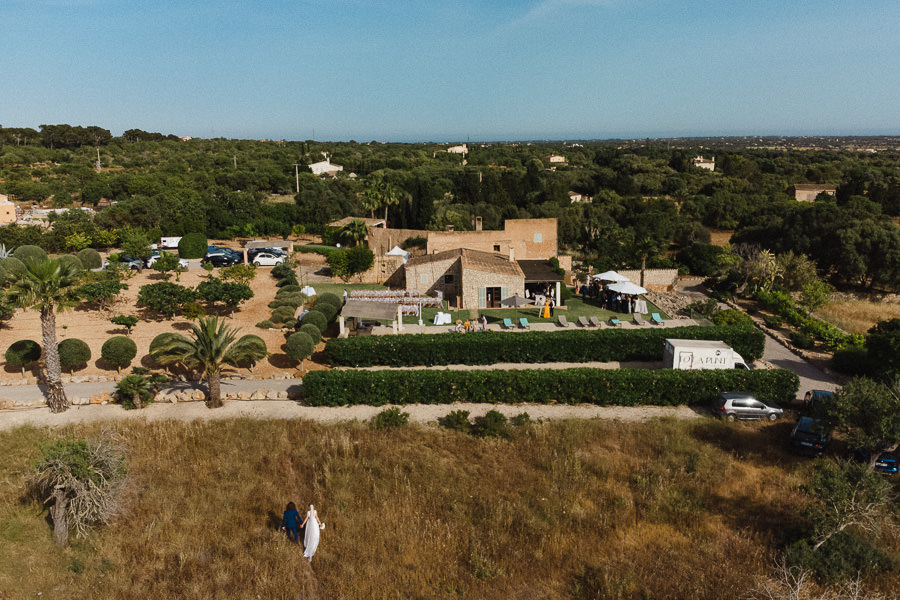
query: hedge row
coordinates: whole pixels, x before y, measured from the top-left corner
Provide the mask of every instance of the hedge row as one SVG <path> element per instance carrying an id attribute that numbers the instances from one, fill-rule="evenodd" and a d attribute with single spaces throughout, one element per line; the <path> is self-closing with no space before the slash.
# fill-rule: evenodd
<path id="1" fill-rule="evenodd" d="M 481 332 L 473 334 L 457 334 L 453 333 L 355 337 L 329 340 L 326 345 L 326 355 L 333 365 L 360 367 L 377 365 L 404 366 L 461 364 L 482 365 L 505 362 L 518 363 L 567 362 L 662 361 L 665 338 L 721 340 L 728 344 L 749 362 L 763 355 L 765 335 L 755 328 L 730 326 L 696 327 L 674 328 L 568 330 L 549 332 Z"/>
<path id="2" fill-rule="evenodd" d="M 642 405 L 707 405 L 722 391 L 748 391 L 764 401 L 787 402 L 795 399 L 799 384 L 798 376 L 786 370 L 717 370 L 695 371 L 626 369 L 610 370 L 576 368 L 563 370 L 480 370 L 468 371 L 446 370 L 313 371 L 303 378 L 303 392 L 307 405 L 314 406 L 413 404 L 448 404 L 458 402 L 493 403 L 561 403 L 629 406 Z"/>
<path id="3" fill-rule="evenodd" d="M 780 315 L 791 325 L 800 329 L 801 333 L 815 338 L 826 344 L 829 348 L 836 349 L 852 346 L 860 346 L 863 342 L 863 336 L 856 334 L 846 334 L 834 326 L 812 316 L 804 310 L 796 306 L 789 294 L 785 292 L 757 290 L 751 297 L 762 306 Z"/>

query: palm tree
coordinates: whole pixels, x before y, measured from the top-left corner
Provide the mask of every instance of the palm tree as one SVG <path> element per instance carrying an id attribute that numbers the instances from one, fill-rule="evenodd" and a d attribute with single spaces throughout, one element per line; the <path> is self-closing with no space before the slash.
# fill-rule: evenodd
<path id="1" fill-rule="evenodd" d="M 657 253 L 659 245 L 656 240 L 649 236 L 643 238 L 636 243 L 636 249 L 641 259 L 640 276 L 640 286 L 644 287 L 646 265 L 646 261 L 649 255 Z"/>
<path id="2" fill-rule="evenodd" d="M 353 220 L 344 227 L 340 232 L 339 237 L 349 246 L 355 246 L 366 239 L 368 232 L 367 226 L 363 221 L 357 220 Z"/>
<path id="3" fill-rule="evenodd" d="M 175 335 L 151 353 L 151 358 L 164 365 L 179 362 L 190 368 L 198 370 L 207 380 L 209 391 L 207 406 L 213 408 L 222 407 L 220 378 L 227 365 L 235 366 L 243 360 L 255 361 L 264 357 L 268 354 L 253 338 L 257 336 L 245 336 L 235 341 L 239 329 L 228 326 L 224 320 L 220 324 L 217 316 L 200 318 L 191 329 L 191 340 L 181 335 Z"/>
<path id="4" fill-rule="evenodd" d="M 69 308 L 73 303 L 69 298 L 69 290 L 77 281 L 78 273 L 71 263 L 61 263 L 58 259 L 26 262 L 26 271 L 14 281 L 7 293 L 7 299 L 14 307 L 26 309 L 32 306 L 40 311 L 42 340 L 46 382 L 48 387 L 47 396 L 47 403 L 53 413 L 64 412 L 70 405 L 61 381 L 61 366 L 56 338 L 56 319 L 55 312 Z"/>
<path id="5" fill-rule="evenodd" d="M 375 181 L 367 186 L 361 201 L 361 204 L 364 209 L 369 210 L 371 218 L 375 219 L 375 210 L 382 206 L 380 191 L 380 182 Z"/>
<path id="6" fill-rule="evenodd" d="M 398 189 L 388 182 L 383 182 L 380 187 L 381 189 L 381 203 L 385 211 L 384 221 L 387 222 L 388 216 L 388 209 L 390 205 L 394 205 L 399 203 L 401 195 Z"/>

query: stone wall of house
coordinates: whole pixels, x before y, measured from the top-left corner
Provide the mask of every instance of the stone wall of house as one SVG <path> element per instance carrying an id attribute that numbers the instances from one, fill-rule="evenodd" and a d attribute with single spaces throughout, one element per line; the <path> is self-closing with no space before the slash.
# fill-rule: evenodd
<path id="1" fill-rule="evenodd" d="M 381 255 L 376 254 L 371 268 L 361 274 L 353 276 L 349 283 L 368 283 L 385 284 L 390 280 L 396 280 L 396 272 L 403 267 L 403 256 Z M 337 283 L 345 283 L 339 278 L 335 277 L 334 281 Z"/>
<path id="2" fill-rule="evenodd" d="M 524 277 L 516 275 L 509 275 L 471 269 L 467 269 L 463 274 L 462 289 L 463 289 L 462 308 L 467 309 L 479 309 L 479 288 L 490 287 L 507 287 L 509 296 L 516 294 L 524 297 Z"/>
<path id="3" fill-rule="evenodd" d="M 674 291 L 678 276 L 678 269 L 647 269 L 644 273 L 644 287 L 649 290 L 666 293 L 670 293 Z M 618 273 L 628 278 L 633 283 L 640 285 L 641 275 L 640 270 L 619 270 Z"/>
<path id="4" fill-rule="evenodd" d="M 423 230 L 378 228 L 370 227 L 368 230 L 368 244 L 376 256 L 383 255 L 393 249 L 394 246 L 402 247 L 405 241 L 411 237 L 427 237 L 431 232 Z"/>
<path id="5" fill-rule="evenodd" d="M 466 248 L 488 252 L 496 252 L 508 257 L 512 249 L 514 259 L 546 259 L 557 255 L 558 246 L 557 221 L 554 217 L 546 219 L 513 219 L 505 221 L 505 229 L 498 231 L 476 231 L 428 232 L 427 252 L 431 254 L 459 248 Z"/>
<path id="6" fill-rule="evenodd" d="M 441 291 L 445 299 L 450 301 L 452 305 L 456 305 L 456 297 L 460 295 L 461 263 L 459 257 L 451 257 L 443 260 L 431 262 L 414 266 L 406 265 L 406 289 L 430 296 L 434 296 L 436 291 Z M 443 275 L 453 275 L 453 283 L 444 283 Z"/>

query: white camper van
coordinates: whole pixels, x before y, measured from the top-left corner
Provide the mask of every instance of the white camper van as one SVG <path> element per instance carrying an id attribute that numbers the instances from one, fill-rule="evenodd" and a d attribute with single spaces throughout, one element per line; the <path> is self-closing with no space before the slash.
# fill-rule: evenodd
<path id="1" fill-rule="evenodd" d="M 665 368 L 685 370 L 716 369 L 749 369 L 743 358 L 730 347 L 722 341 L 671 339 L 666 339 L 665 343 L 664 364 Z"/>

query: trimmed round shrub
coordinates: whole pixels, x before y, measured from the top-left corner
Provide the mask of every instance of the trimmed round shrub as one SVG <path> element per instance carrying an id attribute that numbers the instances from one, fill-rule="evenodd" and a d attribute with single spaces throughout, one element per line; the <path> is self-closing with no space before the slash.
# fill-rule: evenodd
<path id="1" fill-rule="evenodd" d="M 38 246 L 34 245 L 24 245 L 19 247 L 13 252 L 13 256 L 24 263 L 34 262 L 38 262 L 48 259 L 46 252 Z"/>
<path id="2" fill-rule="evenodd" d="M 280 288 L 276 293 L 276 297 L 279 297 L 285 294 L 299 293 L 302 288 L 298 285 L 288 285 Z"/>
<path id="3" fill-rule="evenodd" d="M 89 346 L 80 339 L 70 338 L 61 341 L 58 345 L 58 349 L 61 366 L 66 369 L 72 371 L 79 367 L 86 365 L 91 358 L 91 352 Z"/>
<path id="4" fill-rule="evenodd" d="M 371 427 L 376 430 L 388 430 L 406 426 L 408 423 L 410 415 L 406 412 L 402 412 L 398 407 L 393 407 L 384 410 L 377 414 L 371 421 Z"/>
<path id="5" fill-rule="evenodd" d="M 283 306 L 274 310 L 270 319 L 273 322 L 279 324 L 284 323 L 286 320 L 294 318 L 295 308 L 287 306 Z"/>
<path id="6" fill-rule="evenodd" d="M 282 278 L 276 283 L 276 287 L 281 288 L 298 285 L 298 280 L 296 276 L 293 272 L 291 272 Z"/>
<path id="7" fill-rule="evenodd" d="M 321 312 L 326 318 L 328 323 L 332 322 L 337 314 L 339 309 L 335 307 L 328 303 L 317 303 L 314 310 Z"/>
<path id="8" fill-rule="evenodd" d="M 322 334 L 318 327 L 311 323 L 307 323 L 299 326 L 298 331 L 306 334 L 310 336 L 314 343 L 318 343 L 321 340 Z"/>
<path id="9" fill-rule="evenodd" d="M 135 342 L 130 338 L 123 336 L 116 336 L 107 340 L 103 345 L 101 349 L 101 357 L 107 362 L 119 368 L 126 366 L 134 359 L 137 353 L 137 348 Z"/>
<path id="10" fill-rule="evenodd" d="M 208 241 L 205 235 L 201 233 L 188 233 L 182 237 L 178 244 L 178 253 L 180 258 L 189 259 L 203 258 L 208 250 Z"/>
<path id="11" fill-rule="evenodd" d="M 331 293 L 325 293 L 317 296 L 314 306 L 319 309 L 320 303 L 325 303 L 329 304 L 333 306 L 337 309 L 340 309 L 343 305 L 342 299 L 335 294 Z"/>
<path id="12" fill-rule="evenodd" d="M 290 335 L 287 339 L 285 348 L 287 356 L 295 360 L 301 361 L 311 356 L 315 346 L 312 338 L 304 332 L 297 332 Z"/>
<path id="13" fill-rule="evenodd" d="M 98 251 L 92 248 L 86 248 L 79 251 L 76 256 L 82 264 L 84 269 L 97 269 L 102 267 L 102 258 Z"/>
<path id="14" fill-rule="evenodd" d="M 70 254 L 59 256 L 59 262 L 64 266 L 71 265 L 76 271 L 80 271 L 84 270 L 83 264 L 78 258 L 77 256 Z"/>
<path id="15" fill-rule="evenodd" d="M 41 357 L 41 348 L 39 344 L 31 340 L 19 340 L 10 345 L 5 354 L 5 359 L 8 365 L 18 367 L 23 367 L 36 361 Z"/>
<path id="16" fill-rule="evenodd" d="M 6 270 L 3 266 L 1 260 L 0 263 L 0 286 L 2 286 L 5 282 L 7 280 L 8 274 Z"/>
<path id="17" fill-rule="evenodd" d="M 300 323 L 301 325 L 311 324 L 317 327 L 322 334 L 327 327 L 328 322 L 324 314 L 317 310 L 313 309 L 308 312 L 301 318 Z"/>
<path id="18" fill-rule="evenodd" d="M 296 318 L 291 318 L 286 320 L 282 323 L 282 327 L 285 328 L 291 329 L 295 329 L 299 322 Z"/>
<path id="19" fill-rule="evenodd" d="M 266 329 L 271 329 L 275 328 L 275 324 L 270 320 L 264 320 L 256 324 L 256 327 Z"/>
<path id="20" fill-rule="evenodd" d="M 283 263 L 274 267 L 273 267 L 270 273 L 274 277 L 278 279 L 285 277 L 288 273 L 293 273 L 293 270 L 286 264 Z"/>
<path id="21" fill-rule="evenodd" d="M 464 432 L 469 432 L 471 428 L 471 423 L 469 419 L 470 411 L 460 410 L 451 411 L 444 419 L 439 419 L 439 423 L 442 427 L 453 430 Z"/>
<path id="22" fill-rule="evenodd" d="M 9 257 L 4 259 L 0 260 L 0 264 L 6 273 L 8 279 L 12 280 L 25 275 L 27 272 L 25 265 L 22 261 L 14 257 Z"/>

